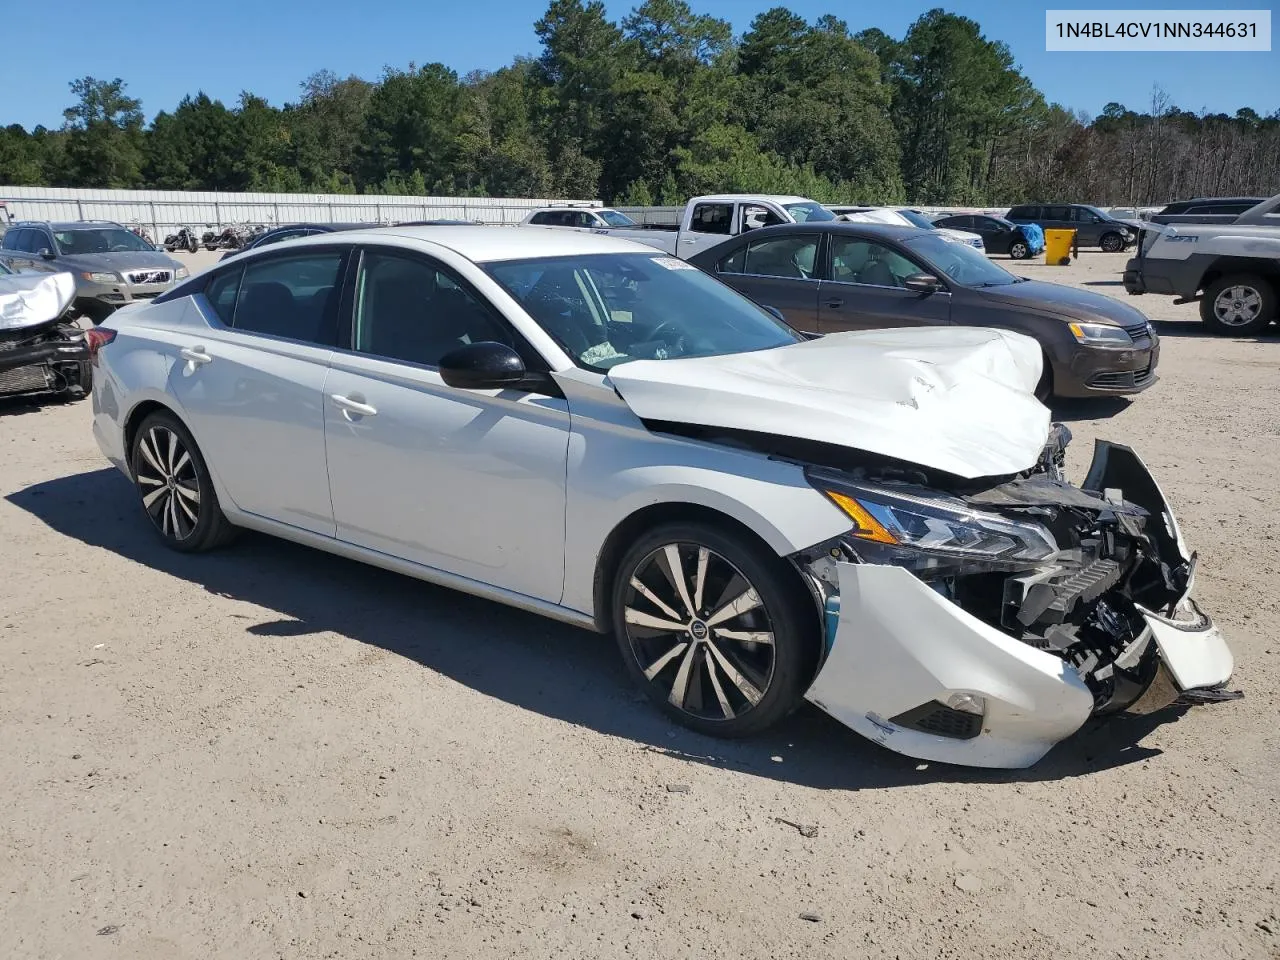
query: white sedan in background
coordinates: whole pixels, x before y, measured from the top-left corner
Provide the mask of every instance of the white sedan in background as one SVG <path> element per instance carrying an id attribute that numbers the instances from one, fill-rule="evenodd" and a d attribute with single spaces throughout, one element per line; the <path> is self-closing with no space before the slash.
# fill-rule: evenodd
<path id="1" fill-rule="evenodd" d="M 147 304 L 122 309 L 89 334 L 94 358 L 94 433 L 106 456 L 133 481 L 146 519 L 170 548 L 193 552 L 223 544 L 239 527 L 261 531 L 614 635 L 633 677 L 670 716 L 704 733 L 736 737 L 767 728 L 808 699 L 858 732 L 907 755 L 983 767 L 1029 766 L 1094 714 L 1166 704 L 1181 691 L 1216 700 L 1233 664 L 1219 633 L 1189 598 L 1194 562 L 1154 480 L 1128 448 L 1101 443 L 1083 490 L 1060 478 L 1065 433 L 1031 394 L 1040 375 L 1040 347 L 1015 333 L 969 328 L 874 331 L 807 339 L 694 266 L 636 243 L 586 234 L 477 227 L 406 227 L 327 235 L 272 246 L 225 262 Z"/>
<path id="2" fill-rule="evenodd" d="M 985 244 L 981 235 L 973 232 L 938 226 L 926 216 L 916 211 L 906 208 L 848 207 L 834 206 L 828 208 L 841 219 L 850 222 L 862 222 L 881 223 L 899 226 L 911 226 L 934 231 L 946 239 L 965 244 L 985 252 Z"/>

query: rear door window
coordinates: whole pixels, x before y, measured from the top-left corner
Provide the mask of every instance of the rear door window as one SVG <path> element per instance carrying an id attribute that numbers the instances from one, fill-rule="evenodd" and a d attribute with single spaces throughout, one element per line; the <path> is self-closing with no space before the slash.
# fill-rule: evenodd
<path id="1" fill-rule="evenodd" d="M 243 268 L 223 272 L 212 278 L 205 290 L 205 297 L 213 308 L 222 322 L 228 327 L 232 326 L 236 300 L 243 272 Z"/>
<path id="2" fill-rule="evenodd" d="M 732 231 L 733 205 L 729 203 L 703 203 L 695 206 L 691 219 L 690 230 L 695 232 L 712 234 L 729 235 Z"/>
<path id="3" fill-rule="evenodd" d="M 342 250 L 325 250 L 306 254 L 282 255 L 246 264 L 238 292 L 232 326 L 238 330 L 328 346 L 336 345 L 340 280 L 345 254 Z"/>
<path id="4" fill-rule="evenodd" d="M 788 279 L 813 279 L 819 235 L 810 234 L 798 236 L 771 237 L 750 243 L 746 249 L 745 264 L 741 272 L 752 275 Z"/>

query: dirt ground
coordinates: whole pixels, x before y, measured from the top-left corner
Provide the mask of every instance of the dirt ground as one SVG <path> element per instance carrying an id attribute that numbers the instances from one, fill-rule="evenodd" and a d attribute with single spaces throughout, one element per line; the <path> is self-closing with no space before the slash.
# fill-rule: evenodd
<path id="1" fill-rule="evenodd" d="M 809 708 L 763 739 L 726 744 L 673 728 L 631 691 L 611 640 L 257 535 L 219 553 L 187 558 L 155 542 L 125 480 L 103 462 L 89 432 L 90 405 L 0 404 L 0 950 L 5 958 L 200 960 L 207 958 L 562 957 L 1280 958 L 1280 736 L 1277 732 L 1280 568 L 1276 562 L 1280 336 L 1232 341 L 1201 336 L 1191 308 L 1142 297 L 1165 340 L 1159 383 L 1137 399 L 1060 408 L 1076 435 L 1069 466 L 1081 477 L 1095 435 L 1134 444 L 1159 476 L 1201 558 L 1197 594 L 1230 636 L 1245 700 L 1087 728 L 1029 771 L 988 773 L 915 762 L 877 748 Z M 1014 264 L 1016 271 L 1118 295 L 1123 256 L 1087 253 L 1069 268 Z"/>

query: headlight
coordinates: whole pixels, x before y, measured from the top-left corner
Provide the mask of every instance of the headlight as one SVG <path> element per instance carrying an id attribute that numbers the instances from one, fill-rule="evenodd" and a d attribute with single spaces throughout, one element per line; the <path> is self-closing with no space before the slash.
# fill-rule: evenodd
<path id="1" fill-rule="evenodd" d="M 1015 522 L 997 515 L 975 510 L 957 499 L 933 494 L 921 486 L 898 489 L 855 482 L 819 470 L 808 473 L 809 481 L 849 517 L 854 524 L 847 535 L 848 546 L 864 560 L 908 567 L 920 573 L 959 566 L 966 569 L 1025 567 L 1047 559 L 1059 551 L 1051 532 L 1037 524 Z"/>
<path id="2" fill-rule="evenodd" d="M 1115 346 L 1132 346 L 1133 342 L 1128 333 L 1120 327 L 1107 324 L 1085 323 L 1072 322 L 1068 325 L 1075 339 L 1081 343 Z"/>
<path id="3" fill-rule="evenodd" d="M 112 284 L 122 282 L 118 274 L 109 272 L 84 272 L 80 274 L 82 278 L 92 282 L 104 284 Z"/>
<path id="4" fill-rule="evenodd" d="M 189 276 L 189 270 L 184 266 L 178 266 L 175 271 L 174 275 L 176 280 L 181 280 Z"/>

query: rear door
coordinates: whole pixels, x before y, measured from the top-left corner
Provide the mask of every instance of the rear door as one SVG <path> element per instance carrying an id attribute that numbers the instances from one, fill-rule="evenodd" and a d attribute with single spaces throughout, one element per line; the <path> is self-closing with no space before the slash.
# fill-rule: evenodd
<path id="1" fill-rule="evenodd" d="M 338 328 L 338 307 L 348 250 L 343 244 L 276 252 L 244 261 L 232 261 L 214 274 L 203 292 L 193 296 L 188 310 L 196 310 L 207 324 L 196 321 L 167 333 L 168 391 L 178 401 L 198 445 L 236 507 L 249 513 L 331 537 L 335 532 L 325 458 L 323 389 Z"/>
<path id="2" fill-rule="evenodd" d="M 947 324 L 950 319 L 950 292 L 923 294 L 903 288 L 902 281 L 909 275 L 932 272 L 896 247 L 872 238 L 833 232 L 828 239 L 828 278 L 819 284 L 819 332 L 825 334 L 851 330 Z"/>
<path id="3" fill-rule="evenodd" d="M 723 202 L 704 202 L 696 204 L 690 214 L 687 224 L 683 225 L 678 237 L 677 248 L 677 256 L 685 259 L 724 240 L 734 234 L 735 211 L 734 204 L 728 200 Z"/>
<path id="4" fill-rule="evenodd" d="M 716 265 L 716 273 L 719 278 L 759 304 L 779 309 L 790 326 L 806 332 L 818 333 L 818 310 L 820 250 L 824 234 L 812 231 L 798 234 L 777 234 L 743 243 Z"/>

